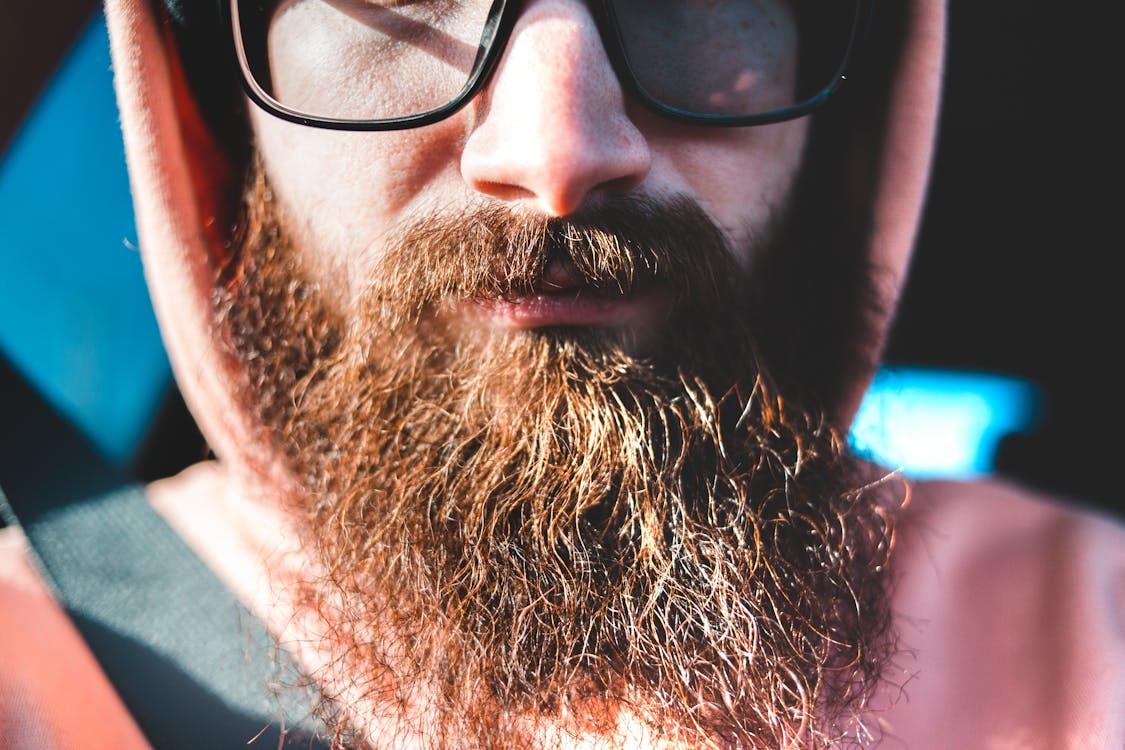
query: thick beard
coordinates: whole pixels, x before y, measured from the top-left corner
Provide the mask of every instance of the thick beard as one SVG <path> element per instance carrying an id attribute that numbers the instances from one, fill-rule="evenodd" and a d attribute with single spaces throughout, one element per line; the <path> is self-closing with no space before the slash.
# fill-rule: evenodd
<path id="1" fill-rule="evenodd" d="M 329 626 L 334 674 L 318 676 L 359 696 L 333 724 L 340 746 L 537 747 L 560 734 L 618 738 L 627 718 L 654 736 L 700 747 L 819 747 L 862 736 L 858 721 L 892 651 L 884 576 L 893 536 L 886 488 L 847 449 L 823 417 L 803 412 L 777 394 L 758 358 L 745 309 L 745 282 L 720 232 L 694 204 L 617 202 L 581 220 L 529 221 L 503 209 L 429 220 L 408 229 L 386 251 L 354 305 L 337 304 L 304 272 L 260 169 L 250 179 L 241 231 L 217 292 L 217 324 L 246 377 L 244 399 L 298 487 L 289 502 L 323 571 L 302 583 L 305 600 Z M 459 321 L 456 302 L 530 294 L 556 257 L 569 257 L 593 289 L 629 290 L 652 285 L 674 291 L 673 312 L 654 344 L 609 330 L 491 331 Z M 397 726 L 396 732 L 347 729 L 353 725 Z"/>

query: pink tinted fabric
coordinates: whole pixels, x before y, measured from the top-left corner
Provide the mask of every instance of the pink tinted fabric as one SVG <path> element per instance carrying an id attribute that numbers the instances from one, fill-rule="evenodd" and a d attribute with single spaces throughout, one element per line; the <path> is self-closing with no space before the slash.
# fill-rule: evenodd
<path id="1" fill-rule="evenodd" d="M 142 750 L 150 747 L 64 612 L 58 607 L 30 563 L 24 538 L 15 528 L 0 530 L 0 749 L 15 750 Z"/>

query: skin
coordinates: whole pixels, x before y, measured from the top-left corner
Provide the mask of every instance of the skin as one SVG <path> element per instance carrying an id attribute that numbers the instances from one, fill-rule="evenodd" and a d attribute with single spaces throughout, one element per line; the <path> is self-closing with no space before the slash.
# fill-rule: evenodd
<path id="1" fill-rule="evenodd" d="M 631 193 L 656 198 L 682 195 L 696 200 L 730 238 L 741 265 L 750 268 L 755 254 L 753 239 L 785 200 L 800 162 L 808 124 L 803 120 L 750 128 L 706 128 L 672 123 L 652 113 L 625 94 L 614 73 L 587 5 L 573 0 L 533 0 L 522 13 L 498 67 L 485 90 L 452 118 L 420 129 L 375 133 L 341 132 L 313 129 L 281 121 L 252 106 L 249 110 L 257 144 L 267 174 L 314 273 L 339 272 L 333 281 L 361 279 L 378 257 L 386 231 L 434 211 L 475 208 L 494 200 L 541 217 L 563 217 L 590 208 L 609 197 Z M 281 54 L 299 55 L 299 29 L 278 25 L 271 43 Z M 503 315 L 474 316 L 488 324 L 505 325 Z M 624 317 L 634 313 L 624 304 L 620 313 Z"/>

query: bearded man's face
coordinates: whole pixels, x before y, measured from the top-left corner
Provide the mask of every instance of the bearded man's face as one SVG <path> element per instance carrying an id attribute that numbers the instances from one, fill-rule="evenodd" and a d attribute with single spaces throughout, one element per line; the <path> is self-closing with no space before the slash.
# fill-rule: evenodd
<path id="1" fill-rule="evenodd" d="M 881 668 L 888 649 L 882 571 L 891 538 L 885 505 L 860 465 L 847 459 L 837 436 L 821 416 L 794 407 L 781 398 L 759 358 L 746 301 L 753 289 L 718 228 L 691 202 L 658 203 L 619 199 L 577 220 L 528 220 L 499 208 L 467 215 L 430 217 L 403 232 L 346 313 L 313 279 L 285 229 L 285 218 L 263 176 L 255 172 L 248 191 L 244 230 L 218 296 L 219 323 L 246 375 L 245 400 L 296 483 L 287 507 L 300 519 L 323 574 L 306 582 L 309 601 L 338 600 L 326 614 L 346 678 L 364 697 L 364 722 L 398 724 L 430 745 L 534 746 L 552 732 L 621 736 L 624 714 L 654 736 L 739 747 L 820 741 L 848 731 Z M 553 294 L 543 280 L 562 268 L 571 284 L 562 293 L 608 300 L 638 296 L 661 300 L 662 315 L 644 326 L 488 326 L 476 319 L 490 308 Z"/>
<path id="2" fill-rule="evenodd" d="M 581 71 L 543 66 L 531 32 L 516 36 L 487 97 L 461 115 L 421 130 L 387 134 L 328 133 L 285 124 L 251 110 L 260 155 L 248 179 L 243 217 L 216 294 L 217 327 L 243 377 L 243 401 L 293 482 L 284 499 L 317 565 L 301 590 L 329 627 L 334 672 L 325 683 L 349 685 L 353 705 L 335 707 L 340 740 L 377 746 L 540 747 L 570 738 L 626 744 L 637 735 L 689 746 L 756 747 L 818 746 L 851 732 L 891 650 L 883 579 L 891 534 L 885 485 L 849 456 L 823 410 L 792 402 L 769 366 L 769 352 L 785 350 L 787 313 L 809 301 L 787 256 L 788 208 L 806 132 L 802 121 L 730 132 L 671 125 L 628 105 L 605 62 L 583 53 Z"/>

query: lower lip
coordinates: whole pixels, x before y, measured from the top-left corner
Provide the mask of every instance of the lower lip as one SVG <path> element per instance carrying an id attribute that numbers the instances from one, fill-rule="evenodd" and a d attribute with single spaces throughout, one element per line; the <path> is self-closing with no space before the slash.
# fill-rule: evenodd
<path id="1" fill-rule="evenodd" d="M 493 324 L 506 329 L 530 329 L 543 327 L 576 326 L 606 327 L 615 326 L 631 326 L 652 322 L 664 306 L 662 296 L 653 290 L 624 294 L 601 294 L 586 290 L 570 290 L 556 293 L 540 293 L 512 299 L 474 301 L 473 307 Z"/>

